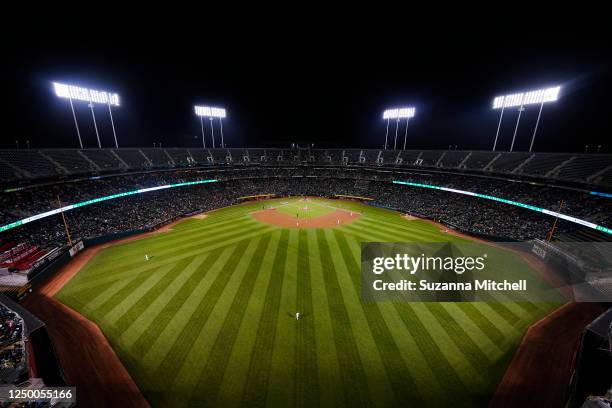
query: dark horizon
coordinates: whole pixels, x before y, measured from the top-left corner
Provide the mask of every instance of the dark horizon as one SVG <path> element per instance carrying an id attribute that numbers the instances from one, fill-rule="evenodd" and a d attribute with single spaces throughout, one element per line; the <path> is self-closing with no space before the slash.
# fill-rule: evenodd
<path id="1" fill-rule="evenodd" d="M 145 147 L 161 141 L 164 147 L 201 147 L 200 122 L 193 112 L 193 104 L 219 105 L 227 108 L 228 116 L 223 124 L 226 146 L 231 147 L 288 147 L 292 142 L 314 143 L 315 147 L 381 148 L 384 142 L 386 121 L 381 118 L 383 109 L 400 105 L 416 106 L 416 117 L 410 121 L 407 149 L 447 149 L 449 145 L 468 150 L 491 150 L 500 114 L 490 108 L 493 96 L 555 85 L 562 85 L 561 100 L 544 106 L 533 151 L 582 152 L 587 144 L 593 152 L 599 144 L 602 152 L 611 152 L 612 119 L 606 102 L 612 83 L 612 55 L 605 41 L 590 41 L 551 33 L 540 41 L 541 47 L 531 48 L 509 42 L 491 45 L 469 41 L 391 51 L 377 50 L 369 44 L 339 48 L 334 44 L 318 47 L 298 47 L 290 50 L 272 46 L 189 50 L 181 49 L 165 52 L 142 48 L 96 46 L 31 48 L 15 50 L 1 69 L 7 95 L 2 110 L 12 132 L 1 139 L 1 148 L 25 147 L 28 139 L 32 148 L 58 147 L 77 148 L 78 144 L 69 103 L 53 94 L 51 82 L 56 81 L 120 93 L 122 106 L 112 109 L 120 147 Z M 528 150 L 539 107 L 534 105 L 523 112 L 514 150 Z M 84 102 L 74 103 L 85 147 L 97 148 L 90 110 Z M 517 110 L 506 110 L 497 150 L 508 150 L 516 122 Z M 96 115 L 103 147 L 115 147 L 106 106 L 98 106 Z M 403 121 L 398 134 L 398 146 L 403 145 Z M 396 131 L 392 121 L 389 132 L 391 146 Z M 210 128 L 206 126 L 207 146 L 210 147 Z"/>

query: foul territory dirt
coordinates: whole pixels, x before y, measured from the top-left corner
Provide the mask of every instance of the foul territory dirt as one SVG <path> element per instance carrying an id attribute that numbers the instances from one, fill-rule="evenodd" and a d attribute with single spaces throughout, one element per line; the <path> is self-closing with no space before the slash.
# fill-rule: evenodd
<path id="1" fill-rule="evenodd" d="M 258 221 L 285 228 L 327 228 L 349 224 L 355 221 L 361 217 L 360 213 L 340 209 L 336 209 L 329 213 L 324 215 L 313 217 L 300 218 L 280 212 L 276 209 L 266 209 L 253 212 L 250 215 Z"/>
<path id="2" fill-rule="evenodd" d="M 575 361 L 575 353 L 585 326 L 606 310 L 604 305 L 592 303 L 568 303 L 530 327 L 524 337 L 492 399 L 489 407 L 564 407 L 567 397 L 567 391 Z"/>

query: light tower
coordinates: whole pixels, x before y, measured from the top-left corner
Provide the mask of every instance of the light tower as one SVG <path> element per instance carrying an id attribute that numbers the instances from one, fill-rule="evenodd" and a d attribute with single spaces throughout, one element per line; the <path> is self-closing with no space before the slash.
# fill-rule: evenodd
<path id="1" fill-rule="evenodd" d="M 226 109 L 218 107 L 202 106 L 198 106 L 194 106 L 195 114 L 200 117 L 201 124 L 202 138 L 204 148 L 206 147 L 205 143 L 205 139 L 203 122 L 203 118 L 206 117 L 210 119 L 211 132 L 212 142 L 213 148 L 215 148 L 214 129 L 213 122 L 215 118 L 219 118 L 220 125 L 221 143 L 221 147 L 224 147 L 224 139 L 222 123 L 222 119 L 226 117 Z"/>
<path id="2" fill-rule="evenodd" d="M 493 147 L 495 152 L 501 126 L 504 110 L 510 107 L 518 107 L 518 115 L 511 144 L 510 151 L 513 151 L 515 141 L 521 115 L 528 105 L 539 104 L 540 107 L 529 149 L 529 153 L 532 151 L 544 103 L 558 101 L 561 86 L 547 88 L 495 97 L 493 101 L 493 109 L 501 109 L 501 111 Z"/>
<path id="3" fill-rule="evenodd" d="M 54 90 L 57 97 L 68 99 L 70 104 L 79 143 L 81 149 L 83 148 L 83 144 L 72 100 L 88 102 L 88 106 L 91 110 L 95 130 L 99 148 L 101 148 L 101 142 L 95 117 L 94 108 L 95 103 L 108 105 L 108 107 L 113 134 L 116 148 L 118 148 L 118 143 L 112 113 L 111 106 L 120 106 L 118 94 L 105 91 L 100 91 L 77 86 L 53 82 Z"/>
<path id="4" fill-rule="evenodd" d="M 383 119 L 387 120 L 386 132 L 384 149 L 387 150 L 388 132 L 390 119 L 395 119 L 396 121 L 395 137 L 394 142 L 394 151 L 397 147 L 397 140 L 398 130 L 399 124 L 401 119 L 405 118 L 406 120 L 405 134 L 404 141 L 403 150 L 406 150 L 407 134 L 409 119 L 415 116 L 415 107 L 404 107 L 402 108 L 396 108 L 388 109 L 383 112 Z"/>

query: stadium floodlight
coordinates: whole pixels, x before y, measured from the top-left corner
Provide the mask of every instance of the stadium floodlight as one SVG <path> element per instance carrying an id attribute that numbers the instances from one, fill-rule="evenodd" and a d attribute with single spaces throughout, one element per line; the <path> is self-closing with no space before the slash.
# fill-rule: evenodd
<path id="1" fill-rule="evenodd" d="M 386 132 L 384 149 L 386 150 L 387 146 L 388 134 L 389 123 L 391 119 L 396 119 L 396 125 L 394 145 L 394 150 L 396 150 L 397 136 L 399 124 L 400 120 L 406 118 L 406 124 L 404 146 L 405 151 L 406 146 L 408 123 L 409 119 L 415 116 L 415 107 L 404 107 L 402 108 L 396 108 L 388 109 L 383 112 L 383 119 L 387 120 Z"/>
<path id="2" fill-rule="evenodd" d="M 493 147 L 493 151 L 495 151 L 504 112 L 505 108 L 518 107 L 519 114 L 517 120 L 511 145 L 510 151 L 512 152 L 521 115 L 527 105 L 540 104 L 540 109 L 538 115 L 529 150 L 530 153 L 532 150 L 544 103 L 558 101 L 561 88 L 560 86 L 547 88 L 495 97 L 492 106 L 493 109 L 501 109 L 500 117 Z"/>
<path id="3" fill-rule="evenodd" d="M 118 93 L 110 93 L 105 91 L 101 91 L 70 85 L 58 83 L 54 82 L 54 89 L 58 97 L 67 98 L 75 100 L 78 100 L 103 104 L 107 104 L 115 106 L 120 106 Z"/>
<path id="4" fill-rule="evenodd" d="M 205 148 L 203 124 L 202 118 L 207 117 L 210 119 L 213 148 L 215 148 L 214 131 L 213 122 L 214 118 L 218 118 L 220 123 L 221 141 L 221 147 L 224 147 L 224 141 L 222 119 L 226 117 L 226 109 L 218 107 L 202 106 L 198 106 L 194 106 L 195 114 L 200 117 L 202 130 L 203 143 Z"/>
<path id="5" fill-rule="evenodd" d="M 69 100 L 74 121 L 81 150 L 83 145 L 73 105 L 73 100 L 83 101 L 88 102 L 91 112 L 99 148 L 101 148 L 101 143 L 94 112 L 94 104 L 104 104 L 108 106 L 109 113 L 116 147 L 118 149 L 118 142 L 112 114 L 111 106 L 120 106 L 119 97 L 118 93 L 112 93 L 105 91 L 95 90 L 77 86 L 54 82 L 53 85 L 56 96 Z"/>

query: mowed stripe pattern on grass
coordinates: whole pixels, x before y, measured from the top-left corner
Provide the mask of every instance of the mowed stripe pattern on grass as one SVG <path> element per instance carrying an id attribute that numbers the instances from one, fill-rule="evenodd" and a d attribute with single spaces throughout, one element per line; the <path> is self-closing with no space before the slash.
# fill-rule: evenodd
<path id="1" fill-rule="evenodd" d="M 152 406 L 167 407 L 210 406 L 280 406 L 284 407 L 345 406 L 470 406 L 487 404 L 527 326 L 558 305 L 526 303 L 360 303 L 360 243 L 368 241 L 410 241 L 433 242 L 460 239 L 440 232 L 428 222 L 403 220 L 397 213 L 352 202 L 312 199 L 310 206 L 332 206 L 362 213 L 362 218 L 349 225 L 317 230 L 283 229 L 254 221 L 248 213 L 261 209 L 261 203 L 246 204 L 211 212 L 207 219 L 188 219 L 166 233 L 104 249 L 57 294 L 57 298 L 98 324 Z M 295 199 L 281 199 L 298 208 L 305 204 Z M 303 315 L 298 322 L 293 316 L 297 310 Z M 150 261 L 143 260 L 146 253 L 153 257 Z"/>

